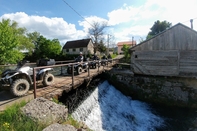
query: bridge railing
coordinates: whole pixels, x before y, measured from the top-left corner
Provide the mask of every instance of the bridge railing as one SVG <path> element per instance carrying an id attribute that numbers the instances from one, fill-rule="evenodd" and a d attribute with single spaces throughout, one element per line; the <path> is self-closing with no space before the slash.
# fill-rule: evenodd
<path id="1" fill-rule="evenodd" d="M 36 71 L 40 69 L 47 68 L 51 68 L 60 67 L 61 69 L 61 73 L 60 73 L 62 76 L 63 72 L 63 67 L 72 66 L 72 74 L 71 72 L 72 76 L 71 74 L 72 80 L 72 87 L 74 87 L 74 65 L 78 64 L 78 62 L 70 63 L 68 62 L 73 62 L 73 60 L 71 61 L 59 61 L 59 64 L 49 66 L 45 66 L 35 67 L 33 69 L 33 82 L 34 92 L 33 90 L 34 94 L 34 98 L 38 97 L 37 96 L 36 92 L 37 92 L 36 77 Z M 107 61 L 107 65 L 105 66 L 103 66 L 103 71 L 104 69 L 105 71 L 105 67 L 113 66 L 115 64 L 119 62 L 119 59 L 110 59 L 108 60 Z M 90 77 L 90 70 L 89 66 L 88 67 L 88 72 L 87 70 L 88 74 L 88 77 Z M 92 61 L 85 61 L 87 62 L 81 62 L 83 65 L 83 63 L 87 63 L 88 62 L 88 66 L 89 64 L 90 62 L 94 62 Z M 99 69 L 102 68 L 102 67 L 99 67 L 98 65 L 98 71 L 99 73 Z M 67 64 L 62 64 L 62 63 L 66 63 Z"/>
<path id="2" fill-rule="evenodd" d="M 54 68 L 56 69 L 52 72 L 55 74 L 55 73 L 59 75 L 64 75 L 66 70 L 69 65 L 72 66 L 72 71 L 71 75 L 72 79 L 72 86 L 74 86 L 74 65 L 78 63 L 73 61 L 75 60 L 70 60 L 68 61 L 57 61 L 56 60 L 55 65 L 47 66 L 39 66 L 39 67 L 35 64 L 37 63 L 29 63 L 25 64 L 33 68 L 33 79 L 32 77 L 34 92 L 33 90 L 34 94 L 34 98 L 36 98 L 37 86 L 36 75 L 36 71 L 40 70 L 38 69 L 49 68 Z M 106 67 L 107 69 L 109 66 L 113 66 L 115 64 L 119 62 L 119 59 L 108 59 L 107 62 L 108 64 L 105 66 L 101 66 L 97 68 L 98 70 L 97 69 L 98 73 L 102 67 L 104 71 Z M 17 65 L 18 64 L 11 64 L 7 65 L 0 65 L 0 72 L 2 72 L 4 70 L 9 68 L 10 69 L 16 69 Z M 87 77 L 90 77 L 90 72 L 91 74 L 90 69 L 88 65 Z M 89 63 L 94 61 L 88 60 L 90 61 L 82 62 L 83 63 L 87 63 L 87 62 Z"/>

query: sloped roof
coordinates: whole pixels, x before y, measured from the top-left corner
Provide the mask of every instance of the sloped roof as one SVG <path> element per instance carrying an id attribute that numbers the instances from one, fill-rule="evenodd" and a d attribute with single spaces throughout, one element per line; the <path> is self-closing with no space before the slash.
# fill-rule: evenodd
<path id="1" fill-rule="evenodd" d="M 117 46 L 121 46 L 125 44 L 126 45 L 132 45 L 132 46 L 136 45 L 136 41 L 125 41 L 123 42 L 119 42 L 118 41 Z"/>
<path id="2" fill-rule="evenodd" d="M 190 30 L 194 33 L 197 33 L 196 31 L 180 23 L 177 23 L 177 24 L 167 29 L 162 32 L 159 33 L 151 38 L 144 41 L 134 46 L 130 47 L 130 50 L 134 50 L 140 46 L 142 46 L 146 44 L 147 44 L 147 42 L 152 40 L 153 39 L 154 39 L 159 36 L 160 36 L 166 32 L 170 30 L 172 30 L 177 27 L 180 26 L 185 28 L 186 29 Z"/>
<path id="3" fill-rule="evenodd" d="M 90 39 L 81 39 L 81 40 L 67 41 L 64 46 L 63 49 L 72 48 L 76 48 L 87 47 L 90 41 L 92 42 L 92 40 Z"/>

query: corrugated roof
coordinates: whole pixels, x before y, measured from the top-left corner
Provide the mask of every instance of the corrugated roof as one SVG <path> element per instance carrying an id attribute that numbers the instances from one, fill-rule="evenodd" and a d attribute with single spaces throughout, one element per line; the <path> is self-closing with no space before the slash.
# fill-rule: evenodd
<path id="1" fill-rule="evenodd" d="M 76 48 L 87 47 L 87 46 L 91 40 L 92 39 L 81 39 L 81 40 L 67 41 L 64 46 L 63 49 L 74 48 Z"/>

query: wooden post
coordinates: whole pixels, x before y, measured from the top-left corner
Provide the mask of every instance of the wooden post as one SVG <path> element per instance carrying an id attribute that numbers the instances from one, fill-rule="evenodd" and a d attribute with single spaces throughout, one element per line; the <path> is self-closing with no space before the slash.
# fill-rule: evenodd
<path id="1" fill-rule="evenodd" d="M 61 65 L 61 75 L 63 75 L 63 67 Z M 62 65 L 62 62 L 61 63 Z"/>
<path id="2" fill-rule="evenodd" d="M 72 88 L 74 88 L 74 65 L 72 65 Z"/>
<path id="3" fill-rule="evenodd" d="M 97 60 L 98 62 L 98 71 L 99 73 L 99 69 L 100 65 L 99 60 Z"/>
<path id="4" fill-rule="evenodd" d="M 88 77 L 90 77 L 90 73 L 89 66 L 89 61 L 88 63 Z"/>
<path id="5" fill-rule="evenodd" d="M 33 67 L 33 80 L 34 92 L 34 100 L 37 96 L 36 95 L 36 78 L 35 69 Z"/>

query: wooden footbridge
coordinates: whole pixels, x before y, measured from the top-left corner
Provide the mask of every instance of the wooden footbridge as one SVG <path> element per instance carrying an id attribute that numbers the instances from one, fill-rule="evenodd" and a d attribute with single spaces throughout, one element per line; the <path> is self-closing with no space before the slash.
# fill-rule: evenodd
<path id="1" fill-rule="evenodd" d="M 45 68 L 54 68 L 55 70 L 53 73 L 55 77 L 55 81 L 52 85 L 45 87 L 44 87 L 36 81 L 36 78 L 34 78 L 34 83 L 37 83 L 33 85 L 33 86 L 25 96 L 21 97 L 16 97 L 12 96 L 8 90 L 7 90 L 0 92 L 0 111 L 4 110 L 7 106 L 11 105 L 17 102 L 19 102 L 23 100 L 28 101 L 35 98 L 40 97 L 44 97 L 48 99 L 50 99 L 61 95 L 63 91 L 69 92 L 70 90 L 75 89 L 84 83 L 88 85 L 92 79 L 103 72 L 108 71 L 106 70 L 111 70 L 113 65 L 117 64 L 119 61 L 119 59 L 111 59 L 113 60 L 106 65 L 107 66 L 102 66 L 98 67 L 95 69 L 90 69 L 88 68 L 87 72 L 83 72 L 79 75 L 75 75 L 74 72 L 71 74 L 67 74 L 67 73 L 66 69 L 68 65 L 71 65 L 73 68 L 73 65 L 77 63 L 58 64 L 51 66 L 45 66 Z M 33 70 L 34 73 L 39 69 L 44 67 L 34 67 Z"/>

